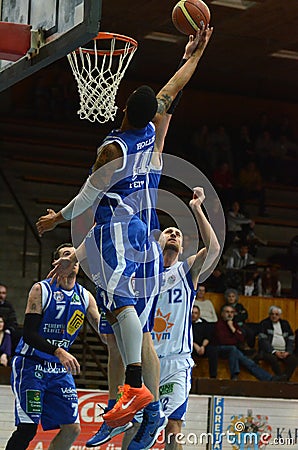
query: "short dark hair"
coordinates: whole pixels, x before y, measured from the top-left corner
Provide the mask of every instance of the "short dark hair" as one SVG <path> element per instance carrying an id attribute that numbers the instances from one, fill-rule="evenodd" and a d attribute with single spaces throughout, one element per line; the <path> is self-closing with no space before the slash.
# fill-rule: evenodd
<path id="1" fill-rule="evenodd" d="M 54 261 L 60 258 L 60 254 L 59 253 L 62 248 L 67 247 L 73 247 L 73 244 L 71 243 L 64 243 L 60 245 L 53 251 L 52 260 Z"/>
<path id="2" fill-rule="evenodd" d="M 157 111 L 157 100 L 154 92 L 151 87 L 144 85 L 133 92 L 129 97 L 126 104 L 127 108 L 126 110 L 129 123 L 132 126 L 140 129 L 145 127 L 154 117 Z"/>
<path id="3" fill-rule="evenodd" d="M 194 304 L 192 308 L 192 309 L 196 308 L 200 313 L 200 307 L 199 306 Z"/>
<path id="4" fill-rule="evenodd" d="M 6 284 L 0 282 L 0 286 L 4 287 L 6 290 L 8 289 Z"/>

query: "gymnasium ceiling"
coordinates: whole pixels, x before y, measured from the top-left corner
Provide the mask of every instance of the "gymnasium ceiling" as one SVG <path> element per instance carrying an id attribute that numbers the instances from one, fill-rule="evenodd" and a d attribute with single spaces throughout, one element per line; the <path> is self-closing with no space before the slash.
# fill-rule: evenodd
<path id="1" fill-rule="evenodd" d="M 195 89 L 245 95 L 255 97 L 285 100 L 291 102 L 298 102 L 298 53 L 294 59 L 272 57 L 271 54 L 283 50 L 290 52 L 298 52 L 298 4 L 298 0 L 255 0 L 249 9 L 238 9 L 214 4 L 212 0 L 206 0 L 212 15 L 211 25 L 214 26 L 214 33 L 200 65 L 200 73 L 193 77 L 190 86 Z M 175 0 L 103 0 L 102 30 L 126 34 L 138 40 L 139 46 L 127 74 L 127 78 L 149 83 L 156 83 L 161 86 L 173 72 L 183 52 L 186 38 L 175 29 L 171 21 L 171 11 L 176 2 Z M 166 42 L 144 38 L 151 32 L 173 35 L 177 42 Z M 241 7 L 252 3 L 245 0 L 229 0 Z"/>

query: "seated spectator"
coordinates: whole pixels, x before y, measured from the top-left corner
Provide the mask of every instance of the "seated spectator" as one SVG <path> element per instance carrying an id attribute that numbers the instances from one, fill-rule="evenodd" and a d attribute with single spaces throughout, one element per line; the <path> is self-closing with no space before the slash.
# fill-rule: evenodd
<path id="1" fill-rule="evenodd" d="M 6 327 L 5 321 L 3 317 L 3 316 L 0 315 L 0 365 L 5 366 L 5 367 L 9 365 L 9 360 L 10 362 L 12 344 L 11 341 L 11 336 L 10 332 Z"/>
<path id="2" fill-rule="evenodd" d="M 265 361 L 269 362 L 273 370 L 276 375 L 281 375 L 282 372 L 280 363 L 284 364 L 285 368 L 284 374 L 289 381 L 298 364 L 298 360 L 294 353 L 294 343 L 295 337 L 288 321 L 281 318 L 282 312 L 281 308 L 272 305 L 269 309 L 269 317 L 260 322 L 260 333 L 258 338 L 260 355 Z"/>
<path id="3" fill-rule="evenodd" d="M 209 372 L 210 378 L 216 378 L 217 374 L 217 354 L 216 347 L 210 345 L 209 346 L 212 332 L 212 327 L 210 323 L 200 317 L 200 308 L 194 304 L 192 311 L 192 319 L 193 341 L 193 352 L 192 356 L 195 358 L 203 357 L 207 357 L 209 362 Z"/>
<path id="4" fill-rule="evenodd" d="M 261 174 L 256 165 L 254 161 L 249 161 L 240 171 L 238 181 L 242 203 L 245 203 L 249 199 L 257 199 L 259 207 L 259 215 L 265 215 L 265 193 L 263 185 L 263 180 Z"/>
<path id="5" fill-rule="evenodd" d="M 241 269 L 246 268 L 251 265 L 254 265 L 255 263 L 254 257 L 249 253 L 249 248 L 246 242 L 244 242 L 240 244 L 239 248 L 235 248 L 232 252 L 230 257 L 228 258 L 226 266 L 227 269 Z"/>
<path id="6" fill-rule="evenodd" d="M 13 306 L 10 302 L 7 301 L 7 287 L 4 283 L 0 283 L 0 313 L 2 317 L 4 317 L 7 329 L 8 329 L 13 332 L 17 327 L 18 326 L 16 314 L 15 310 Z"/>
<path id="7" fill-rule="evenodd" d="M 234 201 L 226 216 L 227 220 L 227 247 L 234 242 L 246 240 L 247 236 L 253 229 L 255 225 L 254 221 L 244 215 L 244 213 L 240 211 L 240 205 L 238 201 Z"/>
<path id="8" fill-rule="evenodd" d="M 258 333 L 259 329 L 258 324 L 252 324 L 254 323 L 249 324 L 245 323 L 248 318 L 248 313 L 245 307 L 238 301 L 239 299 L 238 290 L 231 288 L 229 288 L 225 291 L 224 296 L 226 303 L 226 305 L 231 306 L 234 310 L 234 320 L 239 326 L 245 337 L 245 339 L 249 347 L 253 348 L 255 344 L 255 338 Z"/>
<path id="9" fill-rule="evenodd" d="M 255 265 L 255 261 L 253 256 L 249 252 L 249 248 L 246 242 L 244 242 L 239 244 L 238 248 L 234 248 L 231 253 L 227 260 L 226 267 L 227 271 L 226 276 L 226 280 L 229 286 L 235 289 L 239 292 L 243 293 L 245 281 L 247 277 L 247 273 L 254 274 Z"/>
<path id="10" fill-rule="evenodd" d="M 269 267 L 266 267 L 263 273 L 259 278 L 257 283 L 258 291 L 258 296 L 271 297 L 280 297 L 281 295 L 281 283 L 278 278 L 277 269 L 274 267 L 267 266 Z"/>
<path id="11" fill-rule="evenodd" d="M 16 313 L 14 308 L 12 304 L 7 300 L 7 290 L 8 290 L 6 285 L 0 282 L 0 315 L 4 318 L 6 325 L 7 329 L 11 332 L 12 346 L 12 352 L 13 352 L 21 336 L 21 331 L 18 326 Z"/>
<path id="12" fill-rule="evenodd" d="M 213 305 L 211 301 L 211 300 L 205 298 L 206 290 L 205 286 L 204 285 L 200 285 L 197 291 L 196 297 L 194 303 L 194 304 L 200 308 L 200 317 L 204 319 L 208 322 L 215 322 L 217 321 L 217 317 L 214 306 Z"/>
<path id="13" fill-rule="evenodd" d="M 218 357 L 228 358 L 231 377 L 232 380 L 236 380 L 240 372 L 240 365 L 246 367 L 248 371 L 258 379 L 264 381 L 280 380 L 282 377 L 274 377 L 260 367 L 251 359 L 246 356 L 239 350 L 238 346 L 244 342 L 244 336 L 239 326 L 234 320 L 234 309 L 228 305 L 224 305 L 221 309 L 221 316 L 217 323 L 214 326 L 214 343 L 217 347 Z"/>

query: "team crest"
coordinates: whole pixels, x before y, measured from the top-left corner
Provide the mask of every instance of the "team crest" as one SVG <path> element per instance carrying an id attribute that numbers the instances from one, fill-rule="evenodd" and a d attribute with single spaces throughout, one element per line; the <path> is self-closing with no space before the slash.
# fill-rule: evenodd
<path id="1" fill-rule="evenodd" d="M 167 281 L 169 285 L 173 285 L 175 283 L 176 279 L 175 275 L 171 275 L 167 280 Z"/>
<path id="2" fill-rule="evenodd" d="M 83 325 L 84 319 L 85 316 L 83 312 L 79 310 L 76 310 L 73 314 L 71 318 L 68 323 L 67 328 L 67 333 L 71 335 L 72 335 Z"/>
<path id="3" fill-rule="evenodd" d="M 61 291 L 57 291 L 53 293 L 55 294 L 53 295 L 56 302 L 60 302 L 64 299 L 64 295 Z"/>
<path id="4" fill-rule="evenodd" d="M 73 305 L 77 304 L 80 305 L 81 303 L 79 295 L 76 293 L 74 293 L 71 299 L 71 300 L 70 304 Z"/>

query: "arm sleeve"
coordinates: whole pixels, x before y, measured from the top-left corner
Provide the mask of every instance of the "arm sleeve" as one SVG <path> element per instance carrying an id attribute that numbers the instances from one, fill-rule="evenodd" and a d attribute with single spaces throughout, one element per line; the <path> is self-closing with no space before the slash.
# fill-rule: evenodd
<path id="1" fill-rule="evenodd" d="M 81 190 L 77 196 L 72 200 L 71 200 L 69 204 L 63 208 L 61 210 L 62 215 L 65 220 L 70 220 L 80 215 L 91 206 L 92 206 L 100 191 L 95 187 L 92 184 L 89 177 Z"/>
<path id="2" fill-rule="evenodd" d="M 41 322 L 42 318 L 42 314 L 30 313 L 26 313 L 25 316 L 23 331 L 23 336 L 25 343 L 31 346 L 40 351 L 53 355 L 58 347 L 51 344 L 39 334 L 39 329 Z"/>

